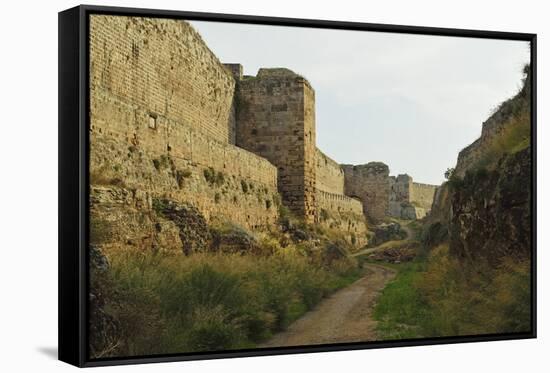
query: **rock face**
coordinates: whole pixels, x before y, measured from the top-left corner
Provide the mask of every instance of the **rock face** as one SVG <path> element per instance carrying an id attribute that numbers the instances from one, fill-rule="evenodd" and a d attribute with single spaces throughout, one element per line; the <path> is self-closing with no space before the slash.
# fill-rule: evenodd
<path id="1" fill-rule="evenodd" d="M 531 131 L 530 112 L 530 86 L 529 65 L 524 68 L 525 75 L 522 88 L 517 95 L 502 103 L 483 125 L 481 137 L 459 152 L 457 164 L 448 181 L 438 188 L 435 194 L 432 210 L 426 221 L 426 228 L 423 234 L 423 242 L 431 247 L 448 240 L 451 254 L 465 262 L 485 262 L 494 267 L 504 258 L 519 260 L 529 259 L 531 251 L 531 196 L 532 172 L 530 138 Z"/>
<path id="2" fill-rule="evenodd" d="M 523 259 L 528 257 L 530 253 L 531 233 L 531 215 L 530 206 L 531 198 L 529 185 L 531 178 L 531 168 L 530 147 L 519 152 L 505 157 L 500 160 L 497 168 L 492 171 L 467 171 L 464 178 L 458 187 L 454 188 L 452 199 L 452 212 L 450 222 L 450 246 L 451 252 L 460 258 L 471 261 L 485 260 L 491 263 L 497 263 L 499 259 L 505 256 L 510 258 Z"/>
<path id="3" fill-rule="evenodd" d="M 401 224 L 393 222 L 391 223 L 385 223 L 377 225 L 373 229 L 374 234 L 369 241 L 369 247 L 377 246 L 387 241 L 400 240 L 406 236 L 406 232 L 401 229 Z"/>
<path id="4" fill-rule="evenodd" d="M 233 226 L 234 227 L 229 227 L 222 230 L 213 230 L 212 233 L 211 250 L 216 252 L 235 253 L 253 253 L 259 249 L 259 245 L 254 237 L 244 230 Z"/>
<path id="5" fill-rule="evenodd" d="M 107 294 L 104 293 L 106 279 L 109 268 L 109 263 L 107 259 L 100 249 L 93 245 L 89 246 L 89 259 L 90 279 L 92 283 L 91 290 L 89 294 L 90 319 L 94 321 L 90 323 L 89 335 L 90 333 L 90 348 L 93 356 L 101 356 L 102 352 L 117 345 L 119 332 L 121 327 L 118 321 L 105 310 L 106 300 Z"/>
<path id="6" fill-rule="evenodd" d="M 182 245 L 182 252 L 187 255 L 196 252 L 201 252 L 205 251 L 211 238 L 209 228 L 205 219 L 197 208 L 188 204 L 178 204 L 172 201 L 165 199 L 155 199 L 153 202 L 153 208 L 165 218 L 170 220 L 175 223 L 179 230 L 179 235 Z M 157 231 L 162 231 L 162 227 L 158 222 L 156 226 Z"/>
<path id="7" fill-rule="evenodd" d="M 130 190 L 117 186 L 92 186 L 90 192 L 90 243 L 108 251 L 112 249 L 157 250 L 168 252 L 181 252 L 182 247 L 178 227 L 171 221 L 160 216 L 153 210 L 151 194 L 137 190 Z"/>

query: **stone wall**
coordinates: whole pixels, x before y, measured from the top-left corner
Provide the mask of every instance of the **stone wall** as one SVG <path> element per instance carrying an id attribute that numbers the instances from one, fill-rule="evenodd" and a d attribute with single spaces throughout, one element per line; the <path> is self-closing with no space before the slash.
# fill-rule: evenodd
<path id="1" fill-rule="evenodd" d="M 316 188 L 315 165 L 316 152 L 315 143 L 315 122 L 314 91 L 304 78 L 287 69 L 260 69 L 256 77 L 245 76 L 238 82 L 236 106 L 237 122 L 237 145 L 267 159 L 278 168 L 278 188 L 284 204 L 297 215 L 302 217 L 308 222 L 313 222 L 315 214 L 315 192 Z"/>
<path id="2" fill-rule="evenodd" d="M 363 206 L 361 201 L 355 198 L 349 197 L 345 195 L 341 194 L 336 194 L 323 191 L 318 189 L 316 195 L 317 193 L 317 204 L 318 210 L 324 209 L 328 211 L 342 212 L 346 212 L 353 213 L 359 215 L 363 215 Z"/>
<path id="3" fill-rule="evenodd" d="M 192 128 L 170 120 L 159 119 L 155 130 L 148 127 L 147 111 L 119 101 L 112 96 L 96 94 L 92 96 L 91 138 L 92 142 L 90 164 L 91 174 L 98 173 L 101 178 L 109 174 L 112 179 L 120 179 L 129 189 L 140 189 L 157 196 L 166 196 L 179 201 L 191 202 L 200 208 L 208 219 L 212 217 L 225 218 L 250 228 L 264 226 L 276 220 L 276 207 L 266 211 L 266 199 L 271 200 L 270 205 L 275 203 L 277 191 L 277 169 L 265 159 L 230 144 L 220 142 Z M 204 176 L 214 172 L 216 177 Z M 242 188 L 242 183 L 248 184 L 246 188 Z"/>
<path id="4" fill-rule="evenodd" d="M 344 172 L 339 164 L 326 155 L 320 150 L 316 148 L 316 185 L 317 189 L 327 192 L 337 194 L 344 194 Z"/>
<path id="5" fill-rule="evenodd" d="M 375 222 L 383 220 L 387 213 L 389 201 L 389 191 L 390 187 L 389 180 L 389 170 L 388 166 L 380 162 L 372 162 L 362 165 L 342 165 L 345 178 L 345 194 L 359 199 L 363 202 L 363 208 L 366 215 Z"/>
<path id="6" fill-rule="evenodd" d="M 396 177 L 393 176 L 389 178 L 390 188 L 388 211 L 388 216 L 404 219 L 419 219 L 424 217 L 430 212 L 437 187 L 438 186 L 413 182 L 413 178 L 406 174 L 401 174 Z"/>
<path id="7" fill-rule="evenodd" d="M 152 125 L 160 118 L 170 119 L 185 124 L 222 142 L 234 142 L 235 124 L 232 109 L 235 82 L 232 76 L 209 49 L 198 34 L 186 21 L 168 19 L 97 15 L 92 15 L 90 21 L 90 61 L 91 89 L 95 91 L 106 91 L 120 100 L 146 109 Z"/>
<path id="8" fill-rule="evenodd" d="M 278 217 L 277 169 L 267 160 L 230 143 L 231 133 L 235 133 L 231 118 L 234 79 L 211 53 L 193 29 L 186 23 L 172 20 L 93 16 L 91 24 L 91 73 L 90 171 L 92 220 L 100 221 L 119 234 L 112 239 L 121 245 L 171 248 L 181 246 L 175 238 L 175 227 L 155 211 L 154 200 L 163 198 L 195 206 L 208 222 L 229 221 L 251 229 L 261 229 L 275 223 Z"/>
<path id="9" fill-rule="evenodd" d="M 388 210 L 387 212 L 389 216 L 398 218 L 402 218 L 402 211 L 405 206 L 409 204 L 410 197 L 410 186 L 412 183 L 412 179 L 409 175 L 401 174 L 397 176 L 392 176 L 389 178 L 390 188 Z"/>
<path id="10" fill-rule="evenodd" d="M 431 210 L 434 199 L 435 191 L 436 193 L 437 186 L 428 184 L 419 183 L 413 182 L 410 193 L 410 201 L 417 206 L 423 208 L 428 212 Z"/>
<path id="11" fill-rule="evenodd" d="M 318 189 L 316 193 L 317 212 L 316 217 L 316 222 L 329 228 L 337 229 L 346 234 L 349 243 L 356 247 L 363 247 L 367 242 L 367 227 L 365 218 L 363 212 L 363 205 L 360 200 L 340 194 L 331 193 Z"/>
<path id="12" fill-rule="evenodd" d="M 458 177 L 463 178 L 467 170 L 475 165 L 485 157 L 494 158 L 495 155 L 491 153 L 490 149 L 494 142 L 506 132 L 509 127 L 516 125 L 520 122 L 530 125 L 530 104 L 531 88 L 530 83 L 531 79 L 530 75 L 530 70 L 527 65 L 524 69 L 525 75 L 522 88 L 515 96 L 503 102 L 499 107 L 482 125 L 481 136 L 468 146 L 459 152 L 454 173 Z"/>
<path id="13" fill-rule="evenodd" d="M 508 121 L 508 116 L 505 111 L 499 110 L 488 118 L 482 125 L 481 136 L 471 144 L 460 151 L 457 160 L 457 164 L 455 168 L 455 176 L 464 177 L 466 170 L 479 161 L 495 138 L 503 131 Z"/>

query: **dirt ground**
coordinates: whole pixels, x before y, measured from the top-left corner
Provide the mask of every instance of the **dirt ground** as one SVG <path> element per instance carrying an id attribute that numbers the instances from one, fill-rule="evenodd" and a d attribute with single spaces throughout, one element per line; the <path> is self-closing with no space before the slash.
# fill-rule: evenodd
<path id="1" fill-rule="evenodd" d="M 351 285 L 335 293 L 323 301 L 313 310 L 309 312 L 289 326 L 287 330 L 277 334 L 268 341 L 258 347 L 295 346 L 334 343 L 368 341 L 376 340 L 376 322 L 372 317 L 373 308 L 377 297 L 386 284 L 395 277 L 395 270 L 372 264 L 363 264 L 367 271 L 366 275 Z"/>

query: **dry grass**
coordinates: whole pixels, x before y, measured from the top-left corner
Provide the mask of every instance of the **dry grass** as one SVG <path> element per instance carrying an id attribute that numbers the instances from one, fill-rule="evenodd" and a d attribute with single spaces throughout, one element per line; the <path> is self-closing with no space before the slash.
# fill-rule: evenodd
<path id="1" fill-rule="evenodd" d="M 506 259 L 498 267 L 493 268 L 483 263 L 478 263 L 475 268 L 467 268 L 448 254 L 448 246 L 444 244 L 439 246 L 432 251 L 426 261 L 414 263 L 402 266 L 396 280 L 384 290 L 374 314 L 380 322 L 379 329 L 382 336 L 387 339 L 489 334 L 497 333 L 526 332 L 530 330 L 530 269 L 527 261 L 518 262 Z"/>
<path id="2" fill-rule="evenodd" d="M 262 255 L 207 253 L 188 256 L 167 256 L 158 254 L 114 251 L 109 257 L 110 267 L 108 273 L 92 279 L 92 290 L 101 293 L 105 299 L 104 309 L 120 325 L 108 340 L 116 340 L 117 348 L 107 353 L 112 356 L 223 350 L 239 348 L 249 348 L 280 330 L 314 306 L 325 296 L 357 279 L 361 273 L 355 264 L 345 259 L 335 260 L 327 265 L 318 264 L 294 245 L 282 249 L 277 240 L 264 236 L 258 238 L 264 250 Z M 92 336 L 96 356 L 104 354 L 101 343 L 106 336 Z"/>

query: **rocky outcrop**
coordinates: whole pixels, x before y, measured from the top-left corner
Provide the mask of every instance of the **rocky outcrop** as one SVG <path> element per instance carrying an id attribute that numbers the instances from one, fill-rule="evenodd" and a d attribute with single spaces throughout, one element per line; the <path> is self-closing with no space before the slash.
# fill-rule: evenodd
<path id="1" fill-rule="evenodd" d="M 209 227 L 204 217 L 196 207 L 188 204 L 181 204 L 165 199 L 153 199 L 153 207 L 161 216 L 174 222 L 179 230 L 179 236 L 182 243 L 182 247 L 183 253 L 187 255 L 196 252 L 205 251 L 211 238 Z M 158 222 L 155 228 L 160 231 L 161 227 Z"/>
<path id="2" fill-rule="evenodd" d="M 179 235 L 179 230 L 175 223 L 154 211 L 153 206 L 153 199 L 149 193 L 134 189 L 129 189 L 118 186 L 96 186 L 92 185 L 90 191 L 90 243 L 94 245 L 108 253 L 112 250 L 150 250 L 176 253 L 182 251 L 182 245 Z"/>
<path id="3" fill-rule="evenodd" d="M 211 250 L 216 252 L 233 253 L 254 253 L 259 251 L 259 244 L 255 238 L 248 232 L 240 227 L 234 226 L 228 226 L 218 229 L 212 229 L 212 238 L 210 246 Z"/>
<path id="4" fill-rule="evenodd" d="M 530 147 L 519 152 L 503 157 L 499 162 L 495 170 L 490 171 L 483 169 L 475 171 L 467 171 L 464 178 L 452 186 L 453 191 L 451 207 L 450 230 L 450 252 L 463 260 L 474 261 L 482 260 L 495 264 L 503 257 L 522 259 L 526 258 L 530 255 L 531 232 L 531 197 L 530 192 L 531 170 L 531 160 Z"/>
<path id="5" fill-rule="evenodd" d="M 107 258 L 98 247 L 90 244 L 89 251 L 89 258 L 90 280 L 92 284 L 90 288 L 89 299 L 90 324 L 89 334 L 90 348 L 92 356 L 101 357 L 106 353 L 111 352 L 117 347 L 120 333 L 120 323 L 109 313 L 105 310 L 108 296 L 107 292 L 109 291 L 107 286 L 108 278 L 109 263 Z"/>
<path id="6" fill-rule="evenodd" d="M 383 223 L 373 227 L 372 229 L 373 235 L 369 240 L 368 247 L 374 247 L 380 245 L 385 242 L 390 241 L 403 239 L 407 236 L 406 232 L 401 229 L 401 225 L 398 223 L 392 222 L 390 223 Z"/>
<path id="7" fill-rule="evenodd" d="M 531 196 L 532 174 L 530 139 L 531 132 L 530 111 L 530 85 L 529 66 L 526 66 L 522 89 L 513 97 L 503 102 L 484 124 L 481 137 L 459 153 L 456 167 L 450 174 L 449 180 L 437 189 L 431 212 L 426 221 L 423 237 L 424 244 L 428 247 L 433 247 L 448 239 L 451 253 L 463 262 L 485 262 L 494 267 L 498 265 L 503 258 L 518 260 L 529 259 L 531 248 Z"/>
<path id="8" fill-rule="evenodd" d="M 481 136 L 475 141 L 464 149 L 459 153 L 456 166 L 454 170 L 455 176 L 464 177 L 467 170 L 477 163 L 483 160 L 492 151 L 491 147 L 512 127 L 519 121 L 529 125 L 530 118 L 530 108 L 531 86 L 530 82 L 531 78 L 529 65 L 525 65 L 524 70 L 523 86 L 520 91 L 513 97 L 503 102 L 498 108 L 482 125 Z"/>

